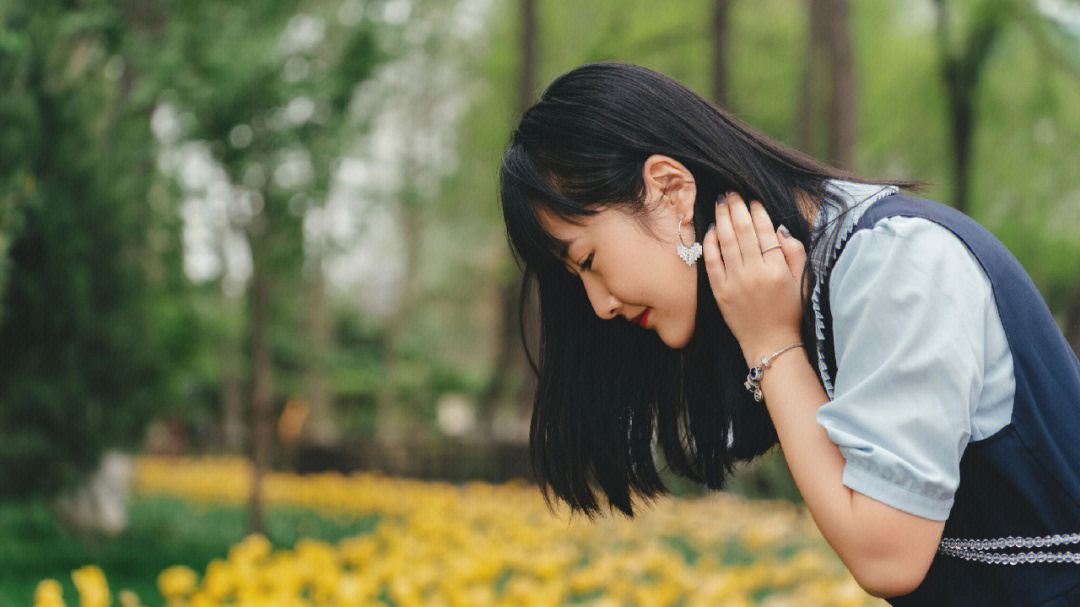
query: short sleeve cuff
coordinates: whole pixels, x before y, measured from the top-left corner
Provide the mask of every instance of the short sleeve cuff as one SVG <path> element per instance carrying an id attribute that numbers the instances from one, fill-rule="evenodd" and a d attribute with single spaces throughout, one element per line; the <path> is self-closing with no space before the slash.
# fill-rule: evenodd
<path id="1" fill-rule="evenodd" d="M 929 519 L 943 521 L 947 519 L 955 498 L 943 501 L 924 495 L 886 480 L 865 469 L 847 462 L 844 467 L 842 477 L 842 484 L 869 497 L 897 509 Z"/>

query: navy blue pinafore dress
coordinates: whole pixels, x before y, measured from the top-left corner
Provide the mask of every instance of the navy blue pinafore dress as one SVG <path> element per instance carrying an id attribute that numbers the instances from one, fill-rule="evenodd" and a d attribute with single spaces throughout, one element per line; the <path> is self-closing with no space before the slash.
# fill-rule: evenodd
<path id="1" fill-rule="evenodd" d="M 946 227 L 963 241 L 987 273 L 1014 362 L 1016 389 L 1011 421 L 994 435 L 967 444 L 960 461 L 960 479 L 952 508 L 945 523 L 942 541 L 923 582 L 910 594 L 886 599 L 893 606 L 979 606 L 1080 607 L 1080 361 L 1068 344 L 1040 293 L 1018 261 L 999 240 L 969 216 L 940 203 L 896 192 L 871 203 L 839 247 L 857 230 L 870 228 L 880 219 L 893 216 L 921 217 Z M 821 289 L 825 335 L 823 346 L 825 372 L 835 378 L 836 366 L 828 301 L 828 264 Z"/>

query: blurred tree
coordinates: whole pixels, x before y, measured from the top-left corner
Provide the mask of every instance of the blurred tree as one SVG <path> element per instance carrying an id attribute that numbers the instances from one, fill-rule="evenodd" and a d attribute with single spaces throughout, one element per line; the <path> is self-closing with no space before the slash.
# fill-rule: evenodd
<path id="1" fill-rule="evenodd" d="M 727 104 L 727 94 L 729 83 L 729 69 L 727 56 L 729 51 L 729 24 L 730 0 L 713 0 L 711 40 L 713 48 L 712 75 L 712 97 L 714 102 L 726 108 Z"/>
<path id="2" fill-rule="evenodd" d="M 1003 28 L 1004 9 L 1002 0 L 989 0 L 978 5 L 971 17 L 972 25 L 958 46 L 953 40 L 954 16 L 944 0 L 934 0 L 937 11 L 937 36 L 940 70 L 945 86 L 952 138 L 953 158 L 956 176 L 952 198 L 952 205 L 962 212 L 969 213 L 968 200 L 972 166 L 971 161 L 971 142 L 976 121 L 975 96 L 990 51 Z"/>
<path id="3" fill-rule="evenodd" d="M 153 412 L 180 402 L 179 372 L 192 351 L 188 339 L 196 323 L 186 300 L 171 297 L 181 275 L 177 250 L 177 226 L 164 221 L 152 191 L 155 181 L 149 115 L 153 103 L 145 76 L 137 70 L 135 59 L 153 44 L 164 16 L 145 3 L 120 1 L 83 4 L 47 1 L 0 3 L 0 116 L 0 166 L 4 166 L 1 238 L 7 288 L 3 293 L 0 339 L 6 351 L 0 373 L 0 495 L 9 498 L 53 497 L 75 487 L 97 466 L 105 447 L 138 447 L 146 423 Z"/>
<path id="4" fill-rule="evenodd" d="M 850 42 L 848 8 L 848 0 L 827 0 L 828 14 L 831 85 L 831 92 L 829 111 L 829 147 L 826 159 L 835 166 L 850 170 L 853 149 L 855 128 L 853 60 Z"/>
<path id="5" fill-rule="evenodd" d="M 400 295 L 392 313 L 385 321 L 385 337 L 388 351 L 387 370 L 379 389 L 377 399 L 376 438 L 391 468 L 397 470 L 405 469 L 411 451 L 404 442 L 410 422 L 410 413 L 402 396 L 402 386 L 408 384 L 410 362 L 406 353 L 409 326 L 415 322 L 419 299 L 420 252 L 424 223 L 423 200 L 412 176 L 418 172 L 416 141 L 420 138 L 421 131 L 417 129 L 401 135 L 409 142 L 400 159 L 403 178 L 397 193 L 396 215 L 403 234 L 403 269 L 400 279 Z M 412 108 L 421 116 L 430 116 L 430 96 L 422 93 L 417 100 L 413 100 Z"/>
<path id="6" fill-rule="evenodd" d="M 394 237 L 377 251 L 393 272 L 392 301 L 381 316 L 385 332 L 386 364 L 376 397 L 375 437 L 387 467 L 404 471 L 411 465 L 411 455 L 437 437 L 435 410 L 440 393 L 461 390 L 462 380 L 460 372 L 449 378 L 441 372 L 450 356 L 436 351 L 435 339 L 453 334 L 460 322 L 432 331 L 436 318 L 446 312 L 447 299 L 460 294 L 475 300 L 475 293 L 453 262 L 472 253 L 468 231 L 477 229 L 460 210 L 464 199 L 448 200 L 447 193 L 459 161 L 455 153 L 457 143 L 473 135 L 458 130 L 457 114 L 471 102 L 475 84 L 463 79 L 459 65 L 473 54 L 484 5 L 468 1 L 417 0 L 413 2 L 387 5 L 387 13 L 403 20 L 402 35 L 387 42 L 388 53 L 394 56 L 372 85 L 368 99 L 376 126 L 365 141 L 365 160 L 380 177 L 366 187 L 367 195 L 391 221 Z"/>
<path id="7" fill-rule="evenodd" d="M 434 12 L 426 2 L 413 3 L 407 17 L 411 44 L 394 51 L 395 65 L 379 77 L 402 86 L 390 89 L 400 114 L 379 114 L 379 123 L 396 123 L 379 136 L 405 147 L 428 142 L 410 161 L 372 168 L 372 175 L 399 174 L 401 166 L 411 166 L 423 222 L 423 243 L 411 293 L 419 300 L 395 340 L 393 369 L 375 382 L 395 411 L 417 416 L 408 423 L 431 422 L 431 406 L 443 391 L 462 390 L 479 400 L 495 365 L 502 307 L 498 287 L 513 279 L 500 274 L 517 269 L 504 263 L 505 239 L 498 216 L 493 169 L 519 107 L 521 0 L 441 4 L 457 7 Z M 1067 110 L 1072 93 L 1053 79 L 1016 79 L 1015 74 L 1044 74 L 1025 46 L 1013 43 L 1010 69 L 983 89 L 981 103 L 1000 117 L 984 121 L 975 145 L 998 150 L 1018 146 L 1015 154 L 977 154 L 979 220 L 998 229 L 1051 296 L 1064 282 L 1054 263 L 1065 266 L 1078 249 L 1066 241 L 1054 259 L 1040 251 L 1048 248 L 1044 223 L 1049 205 L 1069 191 L 1067 134 L 1076 130 Z M 941 80 L 934 70 L 933 16 L 904 3 L 851 3 L 850 34 L 859 52 L 852 55 L 852 80 L 858 84 L 859 135 L 852 143 L 852 169 L 867 174 L 905 176 L 950 182 L 947 120 Z M 578 3 L 555 0 L 536 3 L 538 21 L 560 26 L 542 30 L 535 80 L 541 84 L 570 68 L 594 59 L 618 59 L 646 65 L 674 76 L 700 92 L 712 89 L 710 20 L 701 18 L 714 4 L 701 0 L 658 11 L 643 1 Z M 759 3 L 730 3 L 728 107 L 771 136 L 790 143 L 797 139 L 800 75 L 806 46 L 806 14 L 785 1 L 769 0 Z M 460 93 L 467 108 L 453 143 L 456 166 L 434 189 L 426 154 L 443 149 L 430 134 L 448 122 L 442 112 L 429 117 L 424 95 L 449 97 Z M 483 27 L 466 35 L 474 44 L 437 47 L 424 36 L 440 36 L 455 14 L 470 10 L 483 15 Z M 1028 146 L 1037 111 L 1051 120 L 1060 137 L 1045 149 L 1037 172 L 1032 172 Z M 502 399 L 509 402 L 531 375 L 515 363 L 508 366 Z M 405 189 L 395 186 L 376 201 L 395 211 Z M 1035 175 L 1051 171 L 1052 190 L 1032 191 Z M 388 267 L 406 259 L 405 248 L 384 250 Z M 1010 214 L 1010 200 L 1024 200 L 1023 221 Z M 435 83 L 448 70 L 455 86 L 437 91 Z M 403 58 L 424 55 L 420 71 Z M 528 389 L 521 391 L 524 410 L 530 407 Z M 477 297 L 476 284 L 485 286 L 484 297 Z M 454 73 L 465 56 L 466 71 Z M 353 400 L 367 402 L 370 395 L 356 395 Z"/>
<path id="8" fill-rule="evenodd" d="M 478 415 L 482 426 L 490 435 L 497 402 L 505 389 L 511 368 L 516 364 L 524 376 L 533 379 L 533 373 L 527 367 L 523 349 L 520 343 L 521 334 L 519 308 L 529 303 L 522 297 L 522 273 L 516 266 L 498 274 L 506 281 L 499 285 L 499 325 L 497 331 L 498 344 L 494 359 L 491 377 L 478 399 Z M 519 71 L 517 101 L 520 116 L 535 102 L 536 90 L 537 46 L 537 27 L 536 0 L 520 0 L 520 20 Z M 530 383 L 511 400 L 516 404 L 525 399 Z M 529 294 L 534 302 L 536 295 L 533 289 Z M 503 262 L 512 265 L 512 260 L 507 257 Z"/>
<path id="9" fill-rule="evenodd" d="M 247 284 L 247 349 L 250 362 L 249 394 L 252 423 L 251 451 L 255 469 L 251 502 L 251 531 L 260 532 L 263 524 L 262 482 L 270 464 L 274 439 L 272 418 L 283 395 L 307 392 L 313 426 L 321 431 L 337 426 L 327 383 L 329 329 L 322 276 L 322 237 L 327 225 L 322 209 L 343 149 L 356 135 L 358 127 L 349 112 L 354 87 L 370 75 L 379 58 L 371 21 L 361 11 L 346 22 L 338 18 L 350 3 L 289 1 L 239 5 L 221 0 L 201 0 L 178 4 L 161 49 L 158 77 L 172 88 L 163 99 L 191 117 L 183 137 L 206 145 L 214 162 L 224 171 L 231 228 L 237 230 L 250 254 L 251 272 Z M 305 239 L 305 218 L 314 238 Z M 334 440 L 325 433 L 314 440 Z M 299 298 L 306 293 L 308 306 Z"/>
<path id="10" fill-rule="evenodd" d="M 1010 6 L 1010 16 L 1023 27 L 1037 47 L 1043 60 L 1057 68 L 1075 83 L 1080 83 L 1080 3 L 1062 1 L 1041 3 L 1041 11 L 1023 4 Z M 1063 331 L 1072 348 L 1080 355 L 1080 271 L 1076 271 L 1065 308 Z"/>
<path id="11" fill-rule="evenodd" d="M 847 0 L 808 0 L 808 48 L 803 60 L 798 116 L 797 147 L 813 156 L 823 158 L 834 166 L 850 170 L 854 138 L 854 99 L 853 64 L 850 47 Z M 816 132 L 815 126 L 824 129 L 825 133 Z"/>

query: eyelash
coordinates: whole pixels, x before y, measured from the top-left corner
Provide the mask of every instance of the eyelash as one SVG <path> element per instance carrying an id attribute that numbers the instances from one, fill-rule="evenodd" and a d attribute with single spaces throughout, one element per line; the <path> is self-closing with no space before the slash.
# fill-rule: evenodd
<path id="1" fill-rule="evenodd" d="M 591 264 L 594 254 L 595 253 L 591 253 L 581 265 L 582 270 L 586 270 L 591 269 Z"/>

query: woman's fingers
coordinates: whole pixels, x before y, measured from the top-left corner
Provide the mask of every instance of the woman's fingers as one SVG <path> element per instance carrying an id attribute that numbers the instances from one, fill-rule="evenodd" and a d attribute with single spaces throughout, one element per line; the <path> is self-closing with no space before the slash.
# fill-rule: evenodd
<path id="1" fill-rule="evenodd" d="M 727 199 L 727 205 L 730 210 L 730 220 L 738 241 L 742 261 L 744 265 L 756 265 L 764 263 L 760 252 L 762 247 L 759 243 L 753 219 L 745 202 L 737 193 L 732 192 Z"/>
<path id="2" fill-rule="evenodd" d="M 766 265 L 783 262 L 793 277 L 800 279 L 807 257 L 803 244 L 789 235 L 779 235 L 763 205 L 754 199 L 748 207 L 738 194 L 733 192 L 717 199 L 715 226 L 706 234 L 703 244 L 703 255 L 714 286 L 719 286 L 730 272 L 738 272 L 752 264 Z"/>
<path id="3" fill-rule="evenodd" d="M 740 248 L 740 243 L 732 224 L 732 220 L 728 208 L 731 204 L 725 204 L 724 198 L 717 200 L 715 234 L 725 267 L 729 270 L 742 267 L 743 263 Z"/>
<path id="4" fill-rule="evenodd" d="M 703 239 L 702 246 L 703 257 L 707 273 L 715 296 L 716 298 L 726 279 L 726 270 L 724 262 L 721 256 L 719 245 L 716 235 L 716 227 L 714 223 L 706 233 Z"/>
<path id="5" fill-rule="evenodd" d="M 782 261 L 784 256 L 779 247 L 780 243 L 770 218 L 763 205 L 755 200 L 750 202 L 750 210 L 757 239 L 760 244 L 761 256 L 765 263 L 769 263 L 773 261 Z"/>
<path id="6" fill-rule="evenodd" d="M 781 249 L 784 253 L 787 264 L 793 277 L 797 280 L 801 281 L 807 259 L 807 254 L 802 242 L 781 230 Z M 809 297 L 809 283 L 803 290 L 803 298 Z"/>

